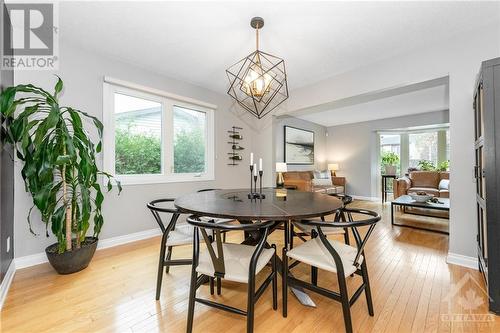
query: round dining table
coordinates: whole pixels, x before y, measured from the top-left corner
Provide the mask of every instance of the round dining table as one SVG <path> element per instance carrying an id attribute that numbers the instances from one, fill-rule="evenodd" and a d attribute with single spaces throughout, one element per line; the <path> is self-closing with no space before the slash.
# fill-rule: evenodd
<path id="1" fill-rule="evenodd" d="M 277 229 L 279 225 L 284 225 L 284 244 L 289 249 L 293 236 L 291 221 L 326 216 L 334 213 L 343 206 L 342 201 L 335 197 L 320 193 L 307 192 L 282 189 L 266 188 L 261 191 L 265 198 L 259 199 L 249 199 L 249 189 L 231 189 L 207 191 L 192 193 L 180 196 L 175 200 L 174 205 L 181 213 L 218 218 L 235 219 L 243 223 L 249 223 L 256 220 L 269 220 L 277 222 L 271 232 Z M 306 293 L 301 288 L 295 288 L 291 290 L 302 304 L 315 307 L 314 303 Z M 252 244 L 252 236 L 247 234 L 248 238 L 243 243 Z M 258 238 L 253 236 L 253 240 Z"/>

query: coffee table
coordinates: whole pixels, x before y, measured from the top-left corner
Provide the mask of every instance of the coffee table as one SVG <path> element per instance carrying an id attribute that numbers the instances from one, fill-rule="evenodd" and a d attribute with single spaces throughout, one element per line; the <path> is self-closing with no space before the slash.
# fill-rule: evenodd
<path id="1" fill-rule="evenodd" d="M 425 202 L 423 203 L 417 202 L 408 195 L 404 195 L 397 198 L 391 202 L 391 224 L 397 226 L 409 227 L 411 228 L 424 230 L 446 234 L 450 234 L 448 232 L 432 229 L 410 225 L 401 224 L 395 223 L 394 214 L 394 206 L 400 206 L 404 208 L 408 207 L 413 208 L 418 208 L 432 210 L 445 211 L 449 212 L 450 206 L 450 202 L 448 198 L 438 198 L 439 203 Z M 447 217 L 431 216 L 438 218 L 445 218 Z M 417 215 L 430 216 L 423 214 L 415 214 Z M 406 209 L 404 212 L 406 213 Z"/>

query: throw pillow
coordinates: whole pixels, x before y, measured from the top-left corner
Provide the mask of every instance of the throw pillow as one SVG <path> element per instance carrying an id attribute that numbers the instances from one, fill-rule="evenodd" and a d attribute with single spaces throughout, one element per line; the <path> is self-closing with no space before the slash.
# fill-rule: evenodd
<path id="1" fill-rule="evenodd" d="M 442 179 L 439 183 L 438 187 L 440 191 L 441 190 L 449 190 L 449 180 L 447 179 Z"/>
<path id="2" fill-rule="evenodd" d="M 314 178 L 312 181 L 313 186 L 333 186 L 331 178 L 326 179 Z"/>
<path id="3" fill-rule="evenodd" d="M 314 178 L 317 179 L 331 179 L 330 171 L 326 170 L 322 171 L 314 171 Z"/>

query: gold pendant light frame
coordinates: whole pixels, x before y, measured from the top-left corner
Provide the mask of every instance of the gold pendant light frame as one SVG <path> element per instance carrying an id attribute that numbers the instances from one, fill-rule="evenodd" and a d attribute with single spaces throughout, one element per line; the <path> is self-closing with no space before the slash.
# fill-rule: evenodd
<path id="1" fill-rule="evenodd" d="M 256 50 L 227 69 L 226 72 L 230 85 L 228 93 L 238 104 L 258 118 L 260 119 L 269 113 L 282 103 L 289 97 L 288 93 L 287 76 L 285 68 L 285 63 L 283 59 L 259 50 L 259 31 L 264 25 L 264 20 L 259 17 L 254 17 L 251 21 L 251 25 L 256 31 Z"/>

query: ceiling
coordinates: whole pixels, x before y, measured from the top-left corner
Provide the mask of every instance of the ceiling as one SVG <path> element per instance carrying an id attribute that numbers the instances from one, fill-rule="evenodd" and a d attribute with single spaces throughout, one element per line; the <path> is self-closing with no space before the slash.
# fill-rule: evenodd
<path id="1" fill-rule="evenodd" d="M 474 30 L 499 19 L 500 2 L 264 2 L 170 2 L 122 1 L 102 2 L 60 2 L 60 23 L 61 41 L 101 54 L 119 59 L 135 65 L 224 94 L 228 86 L 225 68 L 252 52 L 255 46 L 254 32 L 249 23 L 252 16 L 262 16 L 265 20 L 265 25 L 261 32 L 261 50 L 285 58 L 287 68 L 290 90 L 309 85 L 343 72 L 450 38 L 467 30 Z"/>
<path id="2" fill-rule="evenodd" d="M 294 115 L 298 118 L 313 122 L 327 127 L 340 125 L 395 117 L 436 111 L 449 110 L 449 98 L 448 83 L 446 82 L 441 84 L 428 84 L 427 87 L 417 84 L 412 86 L 416 89 L 408 89 L 404 92 L 399 91 L 402 89 L 395 89 L 374 94 L 369 98 L 365 98 L 366 102 L 358 96 L 348 103 L 331 106 L 333 107 L 324 111 L 300 114 Z M 433 83 L 438 82 L 443 80 L 427 81 Z"/>

